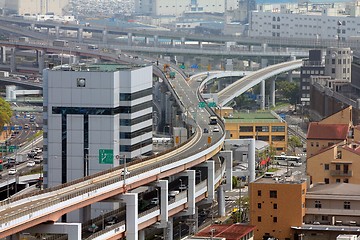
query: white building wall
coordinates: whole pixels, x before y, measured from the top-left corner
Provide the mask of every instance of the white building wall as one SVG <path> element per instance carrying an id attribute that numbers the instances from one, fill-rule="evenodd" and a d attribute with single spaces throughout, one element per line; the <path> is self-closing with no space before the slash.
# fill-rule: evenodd
<path id="1" fill-rule="evenodd" d="M 30 14 L 45 14 L 48 12 L 52 12 L 57 15 L 62 15 L 62 10 L 65 6 L 69 4 L 69 0 L 5 0 L 5 7 L 13 10 L 17 11 L 19 15 Z"/>
<path id="2" fill-rule="evenodd" d="M 360 18 L 353 18 L 342 16 L 307 15 L 303 14 L 279 13 L 255 11 L 251 12 L 249 35 L 253 37 L 277 37 L 294 38 L 317 39 L 338 39 L 338 29 L 340 29 L 340 39 L 345 40 L 352 36 L 359 35 L 358 31 L 360 24 Z M 339 27 L 338 25 L 339 20 L 343 24 Z"/>

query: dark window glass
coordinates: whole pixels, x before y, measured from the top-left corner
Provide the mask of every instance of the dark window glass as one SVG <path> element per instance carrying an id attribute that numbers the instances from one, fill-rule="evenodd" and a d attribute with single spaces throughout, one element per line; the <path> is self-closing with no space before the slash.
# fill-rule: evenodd
<path id="1" fill-rule="evenodd" d="M 277 191 L 275 190 L 270 190 L 270 198 L 277 198 Z"/>

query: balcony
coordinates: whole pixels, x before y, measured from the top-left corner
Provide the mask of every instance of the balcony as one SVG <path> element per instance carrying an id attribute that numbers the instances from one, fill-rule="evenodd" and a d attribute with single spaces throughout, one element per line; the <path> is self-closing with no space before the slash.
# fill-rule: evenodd
<path id="1" fill-rule="evenodd" d="M 331 170 L 330 172 L 330 176 L 337 177 L 352 177 L 353 175 L 352 171 L 346 171 L 346 172 L 339 170 Z"/>

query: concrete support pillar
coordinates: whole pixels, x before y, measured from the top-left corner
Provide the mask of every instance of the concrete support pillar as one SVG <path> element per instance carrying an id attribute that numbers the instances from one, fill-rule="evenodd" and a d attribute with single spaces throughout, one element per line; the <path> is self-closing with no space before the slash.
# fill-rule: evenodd
<path id="1" fill-rule="evenodd" d="M 291 72 L 293 72 L 291 69 L 289 72 L 288 70 L 287 80 L 291 82 L 293 81 L 293 73 Z"/>
<path id="2" fill-rule="evenodd" d="M 174 39 L 171 39 L 170 42 L 171 47 L 175 47 L 176 43 Z"/>
<path id="3" fill-rule="evenodd" d="M 267 43 L 264 43 L 260 46 L 262 47 L 262 51 L 265 52 L 266 52 L 267 48 Z"/>
<path id="4" fill-rule="evenodd" d="M 35 29 L 35 24 L 33 23 L 30 25 L 30 29 L 33 30 Z"/>
<path id="5" fill-rule="evenodd" d="M 168 189 L 168 180 L 159 180 L 157 184 L 156 185 L 160 187 L 160 195 L 159 200 L 160 198 L 160 226 L 158 227 L 164 228 L 167 226 L 168 218 L 168 211 L 169 213 L 168 204 L 168 195 L 169 197 Z"/>
<path id="6" fill-rule="evenodd" d="M 157 47 L 158 45 L 158 36 L 156 35 L 154 35 L 154 46 Z"/>
<path id="7" fill-rule="evenodd" d="M 132 33 L 128 33 L 127 36 L 128 34 L 128 46 L 132 46 L 133 41 L 133 37 Z"/>
<path id="8" fill-rule="evenodd" d="M 203 44 L 200 40 L 198 43 L 200 49 L 204 48 L 203 47 Z"/>
<path id="9" fill-rule="evenodd" d="M 0 49 L 0 62 L 2 63 L 6 63 L 6 47 L 4 46 L 3 45 Z"/>
<path id="10" fill-rule="evenodd" d="M 82 228 L 82 227 L 81 223 L 61 223 L 55 222 L 57 223 L 49 224 L 41 224 L 31 228 L 27 229 L 26 232 L 31 233 L 36 233 L 55 234 L 67 234 L 69 240 L 81 240 Z"/>
<path id="11" fill-rule="evenodd" d="M 271 79 L 270 95 L 271 106 L 274 107 L 275 107 L 275 89 L 276 91 L 275 86 L 275 79 Z"/>
<path id="12" fill-rule="evenodd" d="M 103 33 L 102 38 L 102 42 L 106 44 L 107 43 L 108 35 L 108 31 L 107 30 L 103 30 L 102 35 Z"/>
<path id="13" fill-rule="evenodd" d="M 194 170 L 187 170 L 180 174 L 180 176 L 187 176 L 188 178 L 188 185 L 187 192 L 188 194 L 187 199 L 187 203 L 188 207 L 185 212 L 181 212 L 180 215 L 181 216 L 194 215 L 195 213 L 195 187 L 196 171 Z"/>
<path id="14" fill-rule="evenodd" d="M 261 110 L 265 110 L 265 81 L 264 79 L 261 83 L 261 87 L 260 91 L 261 89 L 261 95 L 260 93 L 261 97 Z"/>
<path id="15" fill-rule="evenodd" d="M 38 69 L 39 73 L 43 73 L 42 72 L 45 67 L 44 68 L 45 63 L 44 52 L 41 50 L 37 50 L 37 54 L 36 59 L 37 57 L 36 61 L 37 59 Z"/>
<path id="16" fill-rule="evenodd" d="M 181 37 L 181 47 L 185 47 L 185 37 Z"/>
<path id="17" fill-rule="evenodd" d="M 15 54 L 16 50 L 15 48 L 11 48 L 11 52 L 10 63 L 10 72 L 16 72 L 16 58 Z"/>
<path id="18" fill-rule="evenodd" d="M 86 206 L 81 209 L 81 213 L 82 217 L 81 218 L 83 223 L 87 222 L 87 221 L 91 220 L 91 205 L 87 205 L 89 206 Z"/>
<path id="19" fill-rule="evenodd" d="M 55 26 L 55 35 L 57 39 L 60 37 L 60 27 L 59 26 Z"/>
<path id="20" fill-rule="evenodd" d="M 145 240 L 145 230 L 140 230 L 139 233 L 139 240 Z"/>
<path id="21" fill-rule="evenodd" d="M 215 191 L 214 193 L 215 187 L 215 162 L 210 160 L 209 159 L 206 163 L 207 168 L 208 172 L 207 187 L 208 193 L 208 197 L 207 201 L 212 203 L 213 199 L 214 201 Z"/>
<path id="22" fill-rule="evenodd" d="M 248 48 L 249 51 L 252 52 L 254 47 L 255 46 L 249 45 Z"/>
<path id="23" fill-rule="evenodd" d="M 170 217 L 167 223 L 167 227 L 163 229 L 164 240 L 173 240 L 173 219 L 174 218 Z"/>
<path id="24" fill-rule="evenodd" d="M 225 202 L 224 189 L 223 185 L 220 185 L 217 191 L 218 192 L 217 196 L 218 208 L 218 212 L 220 217 L 224 217 L 226 215 L 225 206 Z"/>
<path id="25" fill-rule="evenodd" d="M 126 236 L 127 240 L 138 240 L 138 193 L 125 193 L 127 194 L 123 194 L 122 199 L 125 201 L 126 205 Z"/>
<path id="26" fill-rule="evenodd" d="M 248 146 L 248 161 L 249 179 L 249 183 L 255 181 L 255 139 L 249 139 L 250 142 Z"/>
<path id="27" fill-rule="evenodd" d="M 260 64 L 261 68 L 264 68 L 268 66 L 268 59 L 261 59 L 261 66 Z"/>
<path id="28" fill-rule="evenodd" d="M 81 28 L 79 28 L 77 33 L 78 41 L 79 42 L 81 43 L 83 40 L 83 29 Z"/>
<path id="29" fill-rule="evenodd" d="M 224 156 L 226 167 L 225 175 L 226 177 L 226 183 L 225 190 L 232 191 L 232 179 L 233 173 L 232 175 L 233 169 L 232 170 L 233 162 L 233 152 L 229 150 L 225 150 L 227 151 L 221 151 L 220 154 L 223 158 Z"/>

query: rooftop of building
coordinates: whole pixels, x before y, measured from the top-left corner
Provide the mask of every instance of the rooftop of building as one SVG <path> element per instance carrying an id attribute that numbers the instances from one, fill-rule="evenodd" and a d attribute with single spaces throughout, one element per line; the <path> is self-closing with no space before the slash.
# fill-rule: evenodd
<path id="1" fill-rule="evenodd" d="M 347 138 L 349 129 L 349 124 L 325 124 L 317 122 L 313 122 L 309 124 L 309 126 L 307 134 L 307 139 L 332 140 L 343 140 Z"/>
<path id="2" fill-rule="evenodd" d="M 360 189 L 358 184 L 344 183 L 338 183 L 334 184 L 318 184 L 307 190 L 307 197 L 311 195 L 329 195 L 333 196 L 337 195 L 342 196 L 356 196 L 360 197 Z"/>
<path id="3" fill-rule="evenodd" d="M 240 239 L 245 236 L 249 233 L 255 230 L 255 226 L 239 224 L 223 224 L 219 225 L 215 224 L 210 226 L 209 226 L 196 234 L 195 236 L 197 237 L 212 238 L 210 237 L 219 238 L 224 238 L 228 240 L 236 240 Z"/>
<path id="4" fill-rule="evenodd" d="M 254 112 L 248 111 L 250 112 L 235 112 L 231 114 L 231 117 L 226 117 L 225 120 L 226 123 L 277 123 L 281 122 L 281 120 L 275 116 L 269 111 L 258 111 Z"/>
<path id="5" fill-rule="evenodd" d="M 256 180 L 255 183 L 268 184 L 301 184 L 305 182 L 307 180 L 301 177 L 301 175 L 297 175 L 285 176 L 287 174 L 279 175 L 273 172 L 266 172 L 264 176 Z"/>
<path id="6" fill-rule="evenodd" d="M 56 66 L 50 69 L 53 71 L 75 71 L 94 72 L 114 72 L 119 71 L 134 70 L 143 67 L 147 66 L 146 65 L 142 65 L 124 64 L 89 64 L 82 63 L 78 64 L 73 64 L 71 65 L 67 64 Z"/>

